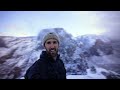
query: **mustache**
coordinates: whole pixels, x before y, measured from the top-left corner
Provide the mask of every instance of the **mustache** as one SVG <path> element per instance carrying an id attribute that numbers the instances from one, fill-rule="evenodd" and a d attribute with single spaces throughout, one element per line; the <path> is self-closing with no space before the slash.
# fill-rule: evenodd
<path id="1" fill-rule="evenodd" d="M 56 50 L 55 48 L 51 48 L 50 50 L 49 48 L 49 51 L 53 50 L 57 51 Z"/>

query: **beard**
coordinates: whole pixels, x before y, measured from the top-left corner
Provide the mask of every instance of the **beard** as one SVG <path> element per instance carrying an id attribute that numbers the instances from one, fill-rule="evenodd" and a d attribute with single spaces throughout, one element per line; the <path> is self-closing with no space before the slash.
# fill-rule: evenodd
<path id="1" fill-rule="evenodd" d="M 50 56 L 55 57 L 57 56 L 58 50 L 54 48 L 47 50 L 47 52 Z"/>

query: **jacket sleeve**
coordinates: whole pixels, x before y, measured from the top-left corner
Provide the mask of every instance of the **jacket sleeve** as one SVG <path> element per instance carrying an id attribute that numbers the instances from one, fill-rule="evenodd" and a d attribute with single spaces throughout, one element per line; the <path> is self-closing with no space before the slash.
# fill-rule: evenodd
<path id="1" fill-rule="evenodd" d="M 38 61 L 36 61 L 26 72 L 25 77 L 24 75 L 25 79 L 47 79 L 47 74 L 46 70 L 45 63 Z"/>

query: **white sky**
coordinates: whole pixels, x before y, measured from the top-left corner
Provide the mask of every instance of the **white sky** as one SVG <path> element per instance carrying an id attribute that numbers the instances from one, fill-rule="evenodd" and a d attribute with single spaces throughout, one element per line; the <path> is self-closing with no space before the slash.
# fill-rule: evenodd
<path id="1" fill-rule="evenodd" d="M 34 36 L 39 34 L 40 30 L 48 28 L 54 28 L 58 27 L 63 28 L 68 32 L 72 34 L 74 36 L 82 35 L 87 34 L 98 34 L 98 35 L 103 33 L 107 31 L 105 27 L 104 29 L 101 25 L 101 18 L 100 13 L 104 13 L 100 11 L 99 12 L 91 11 L 0 11 L 0 35 L 11 36 Z"/>

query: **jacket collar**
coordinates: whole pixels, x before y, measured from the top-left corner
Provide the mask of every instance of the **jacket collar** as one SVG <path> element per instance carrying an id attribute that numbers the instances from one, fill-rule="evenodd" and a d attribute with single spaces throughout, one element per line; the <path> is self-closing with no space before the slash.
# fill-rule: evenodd
<path id="1" fill-rule="evenodd" d="M 57 54 L 57 56 L 56 60 L 55 60 L 49 55 L 48 55 L 46 51 L 42 51 L 41 56 L 40 54 L 40 59 L 44 59 L 51 62 L 56 62 L 58 59 L 59 61 L 60 55 L 61 54 Z"/>

